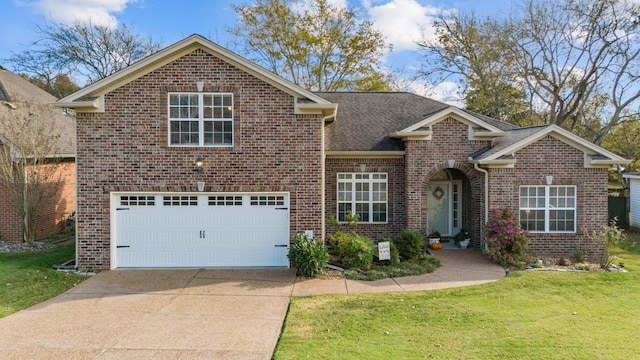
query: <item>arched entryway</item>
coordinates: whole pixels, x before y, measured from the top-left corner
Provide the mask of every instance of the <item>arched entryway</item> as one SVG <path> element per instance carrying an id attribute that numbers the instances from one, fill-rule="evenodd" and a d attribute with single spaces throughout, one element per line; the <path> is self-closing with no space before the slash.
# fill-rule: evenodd
<path id="1" fill-rule="evenodd" d="M 472 242 L 476 247 L 480 245 L 480 240 L 482 224 L 482 179 L 474 169 L 467 164 L 457 163 L 452 166 L 448 164 L 433 168 L 427 174 L 423 188 L 423 197 L 426 222 L 425 226 L 427 233 L 438 231 L 444 239 L 451 239 L 462 230 L 469 232 Z"/>

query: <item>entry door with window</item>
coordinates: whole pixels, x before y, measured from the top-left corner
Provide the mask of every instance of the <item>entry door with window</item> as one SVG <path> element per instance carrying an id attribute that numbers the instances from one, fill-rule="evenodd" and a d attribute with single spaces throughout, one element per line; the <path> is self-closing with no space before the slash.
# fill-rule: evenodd
<path id="1" fill-rule="evenodd" d="M 436 231 L 440 232 L 442 236 L 453 236 L 459 232 L 461 225 L 462 203 L 461 199 L 462 183 L 459 179 L 451 181 L 430 181 L 427 187 L 427 229 L 428 233 Z"/>

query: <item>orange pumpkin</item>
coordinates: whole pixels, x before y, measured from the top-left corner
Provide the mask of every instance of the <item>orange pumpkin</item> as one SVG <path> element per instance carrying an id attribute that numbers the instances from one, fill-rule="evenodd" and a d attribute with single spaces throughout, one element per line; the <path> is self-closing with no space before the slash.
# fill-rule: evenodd
<path id="1" fill-rule="evenodd" d="M 442 244 L 438 243 L 434 243 L 431 245 L 431 249 L 436 250 L 442 249 Z"/>

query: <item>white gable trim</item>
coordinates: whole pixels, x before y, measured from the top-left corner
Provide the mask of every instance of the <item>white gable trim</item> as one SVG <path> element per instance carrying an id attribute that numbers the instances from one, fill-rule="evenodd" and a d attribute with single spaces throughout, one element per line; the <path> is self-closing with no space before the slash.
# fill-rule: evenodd
<path id="1" fill-rule="evenodd" d="M 607 167 L 613 165 L 627 165 L 630 161 L 604 149 L 556 125 L 549 125 L 548 127 L 524 139 L 509 146 L 502 150 L 478 162 L 481 163 L 497 160 L 504 156 L 512 155 L 519 150 L 547 136 L 551 136 L 585 153 L 585 167 Z M 601 155 L 609 159 L 601 159 L 595 160 L 589 155 Z"/>
<path id="2" fill-rule="evenodd" d="M 469 132 L 470 140 L 473 140 L 477 136 L 481 137 L 485 140 L 494 137 L 505 136 L 506 132 L 479 119 L 465 112 L 458 108 L 451 106 L 432 115 L 415 124 L 400 131 L 394 134 L 395 137 L 407 137 L 409 133 L 417 131 L 420 129 L 428 128 L 432 132 L 431 127 L 435 124 L 449 117 L 452 117 L 469 126 Z M 476 132 L 473 127 L 478 127 L 488 130 L 485 132 Z"/>
<path id="3" fill-rule="evenodd" d="M 325 105 L 335 105 L 307 90 L 283 78 L 276 75 L 254 63 L 210 41 L 199 35 L 194 34 L 155 53 L 103 79 L 97 81 L 70 95 L 54 103 L 54 106 L 80 109 L 84 111 L 104 111 L 104 94 L 124 85 L 197 49 L 201 49 L 212 54 L 221 59 L 289 94 L 295 98 L 306 98 L 318 104 Z M 307 111 L 311 106 L 307 104 Z M 326 109 L 321 107 L 321 111 Z"/>

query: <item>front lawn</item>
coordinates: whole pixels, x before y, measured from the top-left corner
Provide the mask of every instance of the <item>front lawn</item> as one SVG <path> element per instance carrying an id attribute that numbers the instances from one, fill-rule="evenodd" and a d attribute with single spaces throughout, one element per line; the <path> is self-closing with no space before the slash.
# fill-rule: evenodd
<path id="1" fill-rule="evenodd" d="M 637 335 L 640 318 L 640 250 L 638 246 L 629 246 L 619 254 L 629 273 L 586 272 L 582 273 L 517 271 L 500 281 L 480 286 L 431 291 L 400 293 L 335 295 L 292 298 L 284 329 L 274 355 L 274 359 L 416 359 L 421 358 L 470 359 L 577 359 L 597 358 L 624 359 L 636 358 L 640 348 Z"/>
<path id="2" fill-rule="evenodd" d="M 73 240 L 48 251 L 24 253 L 0 253 L 0 318 L 1 318 L 55 296 L 67 290 L 86 278 L 70 273 L 59 272 L 50 267 L 54 264 L 61 264 L 73 258 L 75 247 Z"/>

